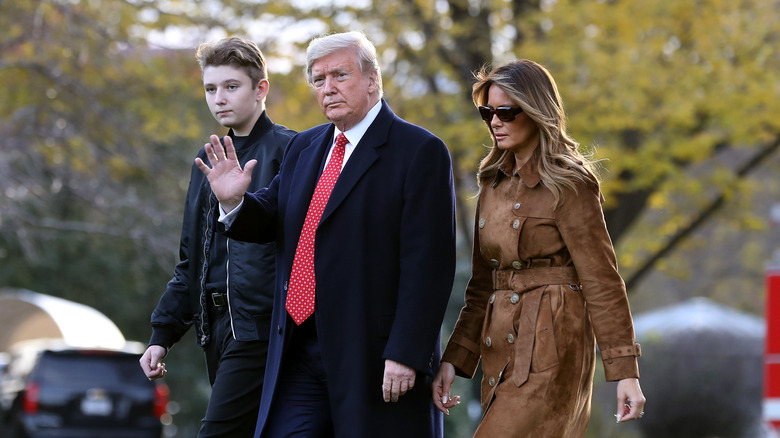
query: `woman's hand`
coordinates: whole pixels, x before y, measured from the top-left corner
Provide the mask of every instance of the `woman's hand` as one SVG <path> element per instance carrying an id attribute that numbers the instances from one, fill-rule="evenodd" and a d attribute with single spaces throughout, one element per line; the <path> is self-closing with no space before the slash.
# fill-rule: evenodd
<path id="1" fill-rule="evenodd" d="M 454 381 L 455 373 L 454 366 L 448 362 L 442 362 L 440 367 L 433 381 L 432 385 L 433 401 L 436 408 L 445 414 L 449 416 L 449 408 L 456 406 L 460 403 L 460 396 L 450 396 L 451 387 Z"/>
<path id="2" fill-rule="evenodd" d="M 641 418 L 644 414 L 644 408 L 646 400 L 642 392 L 638 378 L 627 378 L 619 381 L 617 385 L 617 408 L 616 419 L 618 423 Z"/>

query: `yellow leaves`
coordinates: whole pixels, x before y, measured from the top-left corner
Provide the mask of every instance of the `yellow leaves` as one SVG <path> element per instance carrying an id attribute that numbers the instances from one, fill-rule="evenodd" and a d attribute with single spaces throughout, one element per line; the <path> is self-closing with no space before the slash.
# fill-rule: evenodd
<path id="1" fill-rule="evenodd" d="M 145 170 L 137 165 L 127 160 L 127 158 L 119 155 L 114 155 L 109 157 L 104 164 L 109 170 L 109 174 L 115 181 L 123 181 L 145 175 Z"/>
<path id="2" fill-rule="evenodd" d="M 659 210 L 669 207 L 669 201 L 668 197 L 664 194 L 656 192 L 649 197 L 648 202 L 648 207 L 652 209 Z"/>

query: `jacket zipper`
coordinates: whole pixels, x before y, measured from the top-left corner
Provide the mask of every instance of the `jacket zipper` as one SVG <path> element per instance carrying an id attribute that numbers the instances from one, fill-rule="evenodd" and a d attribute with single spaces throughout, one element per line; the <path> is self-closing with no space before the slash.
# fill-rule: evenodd
<path id="1" fill-rule="evenodd" d="M 234 339 L 236 339 L 235 330 L 233 324 L 232 310 L 230 296 L 230 243 L 231 239 L 227 238 L 226 241 L 226 250 L 227 254 L 226 261 L 226 288 L 228 311 L 231 328 L 231 333 Z"/>
<path id="2" fill-rule="evenodd" d="M 205 296 L 206 301 L 211 297 L 206 296 L 205 284 L 204 284 L 207 272 L 208 262 L 208 253 L 207 251 L 209 235 L 208 231 L 211 223 L 211 218 L 213 207 L 211 193 L 208 194 L 208 206 L 206 218 L 206 225 L 203 231 L 203 236 L 201 272 L 199 281 L 201 296 Z M 199 300 L 200 304 L 200 322 L 201 344 L 205 343 L 207 336 L 205 331 L 206 309 L 202 300 Z"/>

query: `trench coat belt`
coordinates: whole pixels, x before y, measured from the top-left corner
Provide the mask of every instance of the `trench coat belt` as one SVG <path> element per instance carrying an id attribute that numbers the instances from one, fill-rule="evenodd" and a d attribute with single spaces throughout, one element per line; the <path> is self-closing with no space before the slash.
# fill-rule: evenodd
<path id="1" fill-rule="evenodd" d="M 518 331 L 515 342 L 514 370 L 511 379 L 514 384 L 519 387 L 527 381 L 530 371 L 538 317 L 540 308 L 540 304 L 546 285 L 563 284 L 578 285 L 579 281 L 576 271 L 574 267 L 543 267 L 521 270 L 507 269 L 493 271 L 493 280 L 494 290 L 513 290 L 522 294 L 522 308 L 518 323 Z"/>

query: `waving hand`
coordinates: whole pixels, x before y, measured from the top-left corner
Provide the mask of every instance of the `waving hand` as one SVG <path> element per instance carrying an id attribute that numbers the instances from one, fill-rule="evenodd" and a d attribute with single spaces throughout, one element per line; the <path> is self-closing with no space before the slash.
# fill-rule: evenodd
<path id="1" fill-rule="evenodd" d="M 231 138 L 227 136 L 223 137 L 225 147 L 223 147 L 218 136 L 211 134 L 210 143 L 205 144 L 205 151 L 210 167 L 199 158 L 196 158 L 195 163 L 206 176 L 211 185 L 212 190 L 225 212 L 230 212 L 239 205 L 251 181 L 252 170 L 258 161 L 254 159 L 247 162 L 243 170 L 236 156 L 236 152 Z"/>

